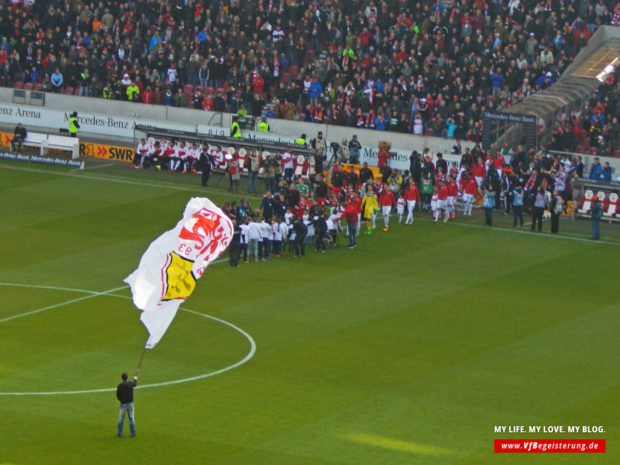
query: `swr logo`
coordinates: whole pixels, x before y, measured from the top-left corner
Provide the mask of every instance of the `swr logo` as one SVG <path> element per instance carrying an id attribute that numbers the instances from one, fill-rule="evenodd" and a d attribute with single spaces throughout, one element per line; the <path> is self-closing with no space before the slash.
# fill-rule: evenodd
<path id="1" fill-rule="evenodd" d="M 130 148 L 110 147 L 109 150 L 110 154 L 110 158 L 113 158 L 118 160 L 131 161 L 133 158 L 134 150 Z"/>

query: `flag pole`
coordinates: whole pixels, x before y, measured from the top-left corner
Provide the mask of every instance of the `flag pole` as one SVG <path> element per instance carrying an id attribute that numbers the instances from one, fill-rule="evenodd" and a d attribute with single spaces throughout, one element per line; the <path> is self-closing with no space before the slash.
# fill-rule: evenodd
<path id="1" fill-rule="evenodd" d="M 137 376 L 140 370 L 141 365 L 147 350 L 146 345 L 142 353 L 136 369 L 135 376 Z"/>

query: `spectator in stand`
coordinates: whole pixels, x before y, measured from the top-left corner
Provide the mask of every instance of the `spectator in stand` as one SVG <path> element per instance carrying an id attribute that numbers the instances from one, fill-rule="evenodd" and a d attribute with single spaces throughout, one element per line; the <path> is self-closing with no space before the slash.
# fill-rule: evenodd
<path id="1" fill-rule="evenodd" d="M 318 100 L 323 92 L 323 88 L 321 84 L 318 80 L 318 77 L 315 76 L 312 80 L 312 82 L 308 90 L 310 99 L 310 104 L 313 106 L 317 106 Z"/>
<path id="2" fill-rule="evenodd" d="M 163 97 L 165 87 L 172 86 L 172 97 L 179 88 L 199 82 L 202 88 L 213 87 L 217 95 L 212 110 L 236 113 L 240 103 L 232 88 L 243 89 L 241 99 L 251 114 L 260 115 L 265 103 L 272 101 L 282 82 L 287 82 L 280 98 L 288 110 L 276 116 L 293 119 L 297 104 L 308 105 L 310 115 L 323 111 L 323 121 L 367 128 L 382 129 L 381 117 L 390 130 L 404 130 L 422 135 L 427 129 L 437 134 L 454 129 L 454 135 L 478 139 L 483 111 L 513 105 L 540 88 L 535 81 L 551 72 L 552 83 L 586 44 L 597 26 L 617 21 L 618 9 L 614 1 L 604 0 L 594 5 L 552 2 L 535 8 L 516 1 L 489 4 L 477 2 L 454 2 L 447 6 L 438 1 L 424 7 L 406 3 L 358 4 L 339 0 L 318 7 L 312 2 L 285 2 L 266 11 L 264 5 L 252 4 L 241 10 L 237 1 L 209 2 L 196 6 L 160 7 L 143 0 L 122 3 L 103 0 L 84 9 L 83 3 L 11 2 L 11 7 L 4 10 L 0 24 L 6 43 L 6 68 L 1 77 L 6 86 L 25 80 L 45 84 L 57 66 L 64 77 L 64 86 L 82 87 L 78 70 L 87 68 L 100 86 L 87 86 L 94 97 L 125 99 L 127 94 L 117 78 L 127 72 L 134 81 L 150 86 L 154 93 L 152 103 L 172 105 L 174 101 Z M 601 122 L 606 125 L 614 116 L 615 106 L 606 104 L 606 95 L 618 96 L 613 78 L 597 95 L 604 107 Z M 395 126 L 390 120 L 394 114 L 407 116 Z M 22 18 L 36 18 L 36 22 L 23 23 Z M 456 101 L 443 101 L 456 94 Z"/>
<path id="3" fill-rule="evenodd" d="M 52 91 L 58 93 L 62 92 L 64 82 L 64 78 L 62 72 L 61 74 L 60 68 L 57 67 L 50 77 L 50 82 L 52 87 Z"/>
<path id="4" fill-rule="evenodd" d="M 596 156 L 593 161 L 592 165 L 590 169 L 589 179 L 594 180 L 598 180 L 602 179 L 602 167 L 600 163 L 600 159 Z"/>
<path id="5" fill-rule="evenodd" d="M 608 182 L 611 182 L 612 178 L 612 169 L 609 162 L 605 162 L 603 165 L 601 176 L 601 180 Z"/>

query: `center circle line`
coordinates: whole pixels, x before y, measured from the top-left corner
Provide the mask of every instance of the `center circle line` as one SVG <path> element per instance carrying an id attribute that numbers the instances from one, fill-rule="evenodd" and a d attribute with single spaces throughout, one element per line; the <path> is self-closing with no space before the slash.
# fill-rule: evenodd
<path id="1" fill-rule="evenodd" d="M 255 356 L 257 346 L 251 335 L 244 330 L 226 320 L 193 310 L 186 308 L 181 308 L 179 310 L 209 319 L 229 327 L 243 336 L 248 342 L 250 346 L 249 352 L 240 360 L 223 368 L 211 372 L 184 378 L 156 383 L 151 383 L 137 386 L 138 389 L 146 389 L 181 384 L 204 379 L 228 372 L 242 366 Z M 11 396 L 15 397 L 26 396 L 49 396 L 74 395 L 115 392 L 116 388 L 107 388 L 78 390 L 56 391 L 9 392 L 0 392 L 0 396 Z M 8 286 L 34 288 L 77 292 L 87 294 L 91 297 L 106 296 L 130 300 L 131 298 L 127 296 L 116 295 L 110 293 L 123 288 L 114 289 L 106 292 L 99 292 L 80 289 L 56 288 L 53 286 L 43 286 L 13 283 L 0 282 L 0 286 Z M 73 303 L 76 299 L 57 304 L 54 308 Z M 41 310 L 33 310 L 20 315 L 27 316 Z M 1 323 L 6 320 L 0 320 Z"/>

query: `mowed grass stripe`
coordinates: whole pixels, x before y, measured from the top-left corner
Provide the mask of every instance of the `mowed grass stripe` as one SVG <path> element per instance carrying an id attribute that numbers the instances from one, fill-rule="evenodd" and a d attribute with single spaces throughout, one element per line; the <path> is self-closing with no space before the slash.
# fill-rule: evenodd
<path id="1" fill-rule="evenodd" d="M 413 373 L 402 373 L 416 380 L 394 389 L 385 389 L 382 393 L 355 404 L 268 441 L 263 448 L 290 453 L 292 448 L 297 454 L 320 459 L 322 455 L 340 457 L 343 463 L 352 444 L 347 444 L 346 436 L 358 432 L 404 440 L 423 445 L 433 444 L 453 451 L 441 459 L 441 463 L 477 463 L 466 460 L 472 448 L 488 449 L 494 437 L 493 424 L 567 424 L 593 420 L 567 416 L 562 413 L 578 404 L 585 391 L 589 398 L 604 395 L 618 385 L 610 376 L 618 356 L 598 364 L 596 354 L 611 350 L 611 330 L 604 327 L 612 311 L 611 307 L 591 315 L 577 318 L 531 337 L 524 338 L 508 347 L 502 346 L 479 358 L 460 362 L 426 376 L 412 377 Z M 416 463 L 436 463 L 437 458 L 412 455 L 398 450 L 387 452 L 369 446 L 363 449 L 370 455 L 364 463 L 378 463 L 382 460 L 394 460 L 397 464 L 415 458 Z M 590 342 L 589 333 L 584 340 L 578 337 L 585 322 L 596 334 L 591 334 L 598 340 L 607 342 L 591 345 L 572 360 L 573 348 Z M 417 359 L 411 358 L 408 371 L 417 372 Z M 560 381 L 566 388 L 559 391 L 552 388 L 555 381 Z M 399 374 L 385 366 L 390 379 Z M 360 373 L 359 367 L 353 367 L 348 375 Z M 564 357 L 567 361 L 559 366 L 556 361 Z M 594 362 L 585 368 L 583 359 Z M 353 463 L 359 458 L 355 455 L 348 462 Z M 522 414 L 533 409 L 537 414 Z M 577 460 L 562 463 L 582 463 Z M 327 434 L 315 435 L 316 430 Z M 407 363 L 400 368 L 407 371 Z"/>
<path id="2" fill-rule="evenodd" d="M 360 237 L 358 250 L 331 250 L 325 255 L 310 253 L 300 261 L 287 258 L 230 269 L 226 264 L 208 270 L 187 305 L 236 323 L 255 337 L 259 348 L 255 358 L 241 368 L 218 377 L 189 384 L 137 392 L 139 438 L 135 442 L 114 439 L 116 400 L 102 395 L 50 400 L 36 399 L 1 402 L 0 411 L 9 425 L 0 457 L 11 463 L 80 463 L 107 464 L 114 461 L 226 464 L 436 464 L 518 463 L 492 454 L 493 423 L 542 422 L 607 421 L 614 432 L 616 373 L 605 374 L 616 360 L 613 286 L 617 248 L 477 227 L 460 227 L 421 221 L 409 229 L 393 223 L 389 232 Z M 146 335 L 131 304 L 98 297 L 89 309 L 72 308 L 20 320 L 20 330 L 4 331 L 0 382 L 46 383 L 68 388 L 88 382 L 114 387 L 120 371 L 134 368 Z M 40 260 L 27 249 L 9 249 L 23 264 L 0 270 L 0 279 L 103 290 L 116 287 L 135 266 L 148 243 L 175 223 L 193 190 L 137 185 L 139 175 L 123 168 L 127 183 L 115 183 L 112 167 L 109 182 L 89 181 L 114 190 L 114 204 L 101 205 L 103 222 L 80 207 L 75 220 L 84 223 L 71 240 L 90 243 Z M 248 349 L 245 340 L 197 324 L 181 312 L 159 347 L 147 354 L 141 379 L 218 364 Z M 54 249 L 65 247 L 62 228 L 47 219 L 41 220 L 41 236 L 32 236 Z M 35 338 L 49 327 L 48 343 L 64 360 L 46 367 Z M 46 197 L 44 188 L 32 198 L 58 213 L 58 198 Z M 83 336 L 72 336 L 95 325 L 99 332 L 91 343 Z M 580 371 L 598 352 L 615 354 Z M 123 198 L 139 200 L 145 191 L 154 201 L 124 203 Z M 617 463 L 612 450 L 597 463 Z M 98 232 L 114 229 L 109 244 Z M 548 456 L 532 457 L 532 464 L 548 463 Z M 579 347 L 573 341 L 586 346 L 580 355 L 566 361 Z M 72 176 L 53 176 L 79 187 Z M 115 230 L 122 226 L 133 229 L 124 237 Z M 114 217 L 115 204 L 126 224 Z M 582 463 L 567 455 L 564 464 Z M 65 452 L 78 439 L 80 448 Z M 550 405 L 557 398 L 570 405 Z M 450 452 L 443 456 L 431 455 L 438 450 Z M 151 172 L 149 184 L 159 182 Z M 74 318 L 82 313 L 95 319 Z M 70 211 L 71 199 L 63 204 Z"/>

